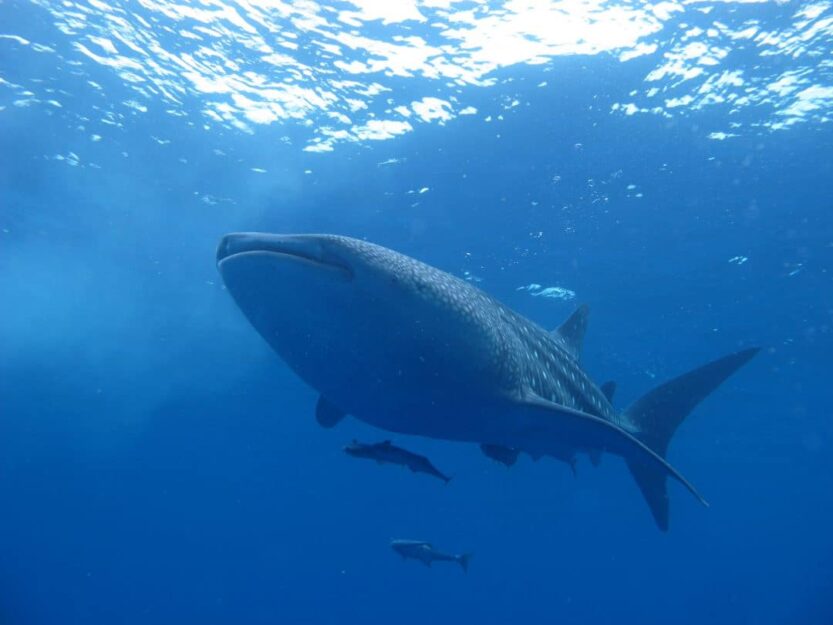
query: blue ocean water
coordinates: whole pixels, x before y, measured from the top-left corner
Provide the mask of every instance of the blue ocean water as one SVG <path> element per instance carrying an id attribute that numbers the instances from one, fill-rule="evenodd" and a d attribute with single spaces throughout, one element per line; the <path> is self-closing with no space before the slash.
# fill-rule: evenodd
<path id="1" fill-rule="evenodd" d="M 833 309 L 833 6 L 830 2 L 606 1 L 562 2 L 205 0 L 201 2 L 4 0 L 0 13 L 0 624 L 296 623 L 829 624 L 833 621 L 833 398 L 830 391 Z M 697 408 L 675 437 L 668 456 L 712 504 L 705 510 L 676 483 L 670 486 L 671 531 L 660 533 L 621 459 L 607 456 L 598 469 L 582 458 L 575 478 L 564 464 L 522 457 L 510 470 L 484 457 L 475 445 L 389 435 L 351 419 L 325 431 L 313 419 L 316 398 L 251 328 L 224 288 L 214 263 L 215 246 L 225 232 L 336 232 L 380 243 L 463 277 L 546 328 L 555 327 L 582 302 L 592 310 L 582 363 L 597 382 L 616 379 L 619 408 L 668 378 L 737 349 L 759 344 L 763 352 Z M 345 456 L 341 446 L 352 440 L 394 439 L 455 476 L 451 484 Z M 447 552 L 474 552 L 469 570 L 400 560 L 387 545 L 392 538 L 426 539 Z"/>

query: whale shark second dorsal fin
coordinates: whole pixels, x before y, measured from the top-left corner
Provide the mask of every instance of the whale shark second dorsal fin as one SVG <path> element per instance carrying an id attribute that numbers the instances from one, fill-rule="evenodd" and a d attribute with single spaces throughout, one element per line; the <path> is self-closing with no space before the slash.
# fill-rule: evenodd
<path id="1" fill-rule="evenodd" d="M 613 381 L 608 381 L 603 383 L 600 388 L 603 393 L 608 401 L 612 402 L 613 398 L 616 388 L 616 383 Z"/>
<path id="2" fill-rule="evenodd" d="M 586 329 L 589 312 L 589 306 L 585 305 L 580 305 L 572 315 L 559 326 L 556 330 L 552 331 L 552 335 L 556 338 L 564 349 L 576 360 L 580 360 L 583 341 Z"/>

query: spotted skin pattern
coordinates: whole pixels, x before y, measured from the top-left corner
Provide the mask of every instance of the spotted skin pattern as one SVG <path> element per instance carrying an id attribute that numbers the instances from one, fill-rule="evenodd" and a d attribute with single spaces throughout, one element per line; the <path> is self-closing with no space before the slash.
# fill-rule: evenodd
<path id="1" fill-rule="evenodd" d="M 402 289 L 416 293 L 428 304 L 437 308 L 436 316 L 461 319 L 464 325 L 477 328 L 486 335 L 489 347 L 483 355 L 486 361 L 496 368 L 501 387 L 517 395 L 524 389 L 529 389 L 543 399 L 605 419 L 627 429 L 635 429 L 613 407 L 599 387 L 593 382 L 565 347 L 562 338 L 518 314 L 470 283 L 417 260 L 372 243 L 336 235 L 322 235 L 329 245 L 349 251 L 352 257 L 361 259 L 369 266 L 387 272 L 392 282 L 401 284 Z"/>
<path id="2" fill-rule="evenodd" d="M 661 530 L 668 529 L 667 476 L 677 480 L 705 505 L 705 498 L 664 458 L 671 436 L 695 406 L 759 351 L 753 347 L 720 358 L 658 386 L 619 414 L 581 366 L 578 353 L 586 322 L 586 309 L 579 308 L 557 331 L 549 332 L 462 279 L 380 245 L 337 235 L 280 235 L 236 232 L 222 237 L 216 259 L 227 288 L 252 325 L 297 374 L 319 393 L 318 422 L 332 428 L 346 413 L 387 431 L 439 439 L 478 443 L 490 457 L 515 458 L 520 450 L 534 457 L 550 456 L 574 465 L 576 452 L 588 453 L 595 465 L 602 452 L 624 457 Z"/>

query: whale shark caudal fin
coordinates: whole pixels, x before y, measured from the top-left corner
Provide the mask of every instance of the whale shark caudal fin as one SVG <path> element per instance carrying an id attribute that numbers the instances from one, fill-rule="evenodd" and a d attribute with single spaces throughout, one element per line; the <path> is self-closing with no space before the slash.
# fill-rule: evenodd
<path id="1" fill-rule="evenodd" d="M 322 396 L 319 397 L 316 407 L 315 417 L 320 426 L 329 429 L 336 425 L 345 417 L 345 413 L 335 406 Z"/>
<path id="2" fill-rule="evenodd" d="M 694 408 L 699 403 L 731 375 L 748 361 L 758 352 L 760 348 L 751 348 L 721 358 L 671 380 L 647 393 L 625 410 L 624 417 L 636 428 L 638 439 L 664 458 L 670 441 L 677 428 Z M 669 526 L 669 505 L 666 484 L 666 474 L 636 457 L 627 457 L 626 461 L 645 499 L 660 530 L 667 531 Z"/>
<path id="3" fill-rule="evenodd" d="M 559 343 L 576 361 L 580 360 L 584 336 L 587 326 L 589 311 L 588 305 L 582 305 L 565 321 L 555 330 L 550 333 L 555 337 Z"/>

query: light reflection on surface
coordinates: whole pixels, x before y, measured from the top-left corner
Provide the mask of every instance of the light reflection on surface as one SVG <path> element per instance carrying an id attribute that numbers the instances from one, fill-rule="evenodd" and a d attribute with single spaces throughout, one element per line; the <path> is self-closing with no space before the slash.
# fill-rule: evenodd
<path id="1" fill-rule="evenodd" d="M 355 0 L 334 5 L 303 0 L 291 3 L 278 0 L 204 0 L 200 2 L 145 0 L 118 3 L 35 0 L 69 41 L 32 42 L 13 32 L 0 33 L 0 50 L 4 59 L 27 54 L 53 54 L 61 57 L 56 70 L 85 78 L 93 89 L 104 89 L 92 79 L 94 66 L 108 68 L 133 94 L 130 98 L 104 105 L 100 111 L 75 111 L 98 121 L 94 136 L 106 135 L 106 125 L 123 125 L 126 113 L 144 113 L 151 102 L 162 101 L 170 115 L 189 116 L 194 123 L 223 126 L 250 133 L 260 126 L 290 122 L 307 129 L 303 150 L 329 152 L 339 143 L 386 140 L 415 130 L 421 124 L 445 124 L 459 115 L 479 114 L 467 99 L 485 89 L 493 89 L 514 108 L 521 102 L 503 93 L 502 69 L 520 65 L 548 65 L 555 57 L 608 55 L 625 65 L 636 62 L 648 67 L 641 84 L 613 97 L 612 115 L 654 114 L 670 117 L 719 106 L 725 113 L 725 127 L 713 129 L 708 138 L 722 141 L 744 133 L 784 129 L 800 122 L 828 122 L 833 108 L 833 9 L 827 0 L 798 6 L 772 3 L 667 1 L 658 3 L 569 0 L 550 3 L 510 0 L 499 6 L 464 0 Z M 34 80 L 9 79 L 9 72 L 0 67 L 0 112 L 14 106 L 62 107 L 62 98 Z M 558 75 L 550 73 L 540 86 L 558 89 Z M 756 111 L 742 120 L 735 114 L 742 110 Z"/>

